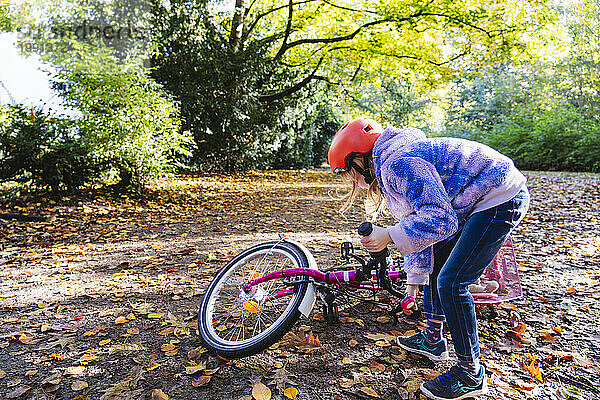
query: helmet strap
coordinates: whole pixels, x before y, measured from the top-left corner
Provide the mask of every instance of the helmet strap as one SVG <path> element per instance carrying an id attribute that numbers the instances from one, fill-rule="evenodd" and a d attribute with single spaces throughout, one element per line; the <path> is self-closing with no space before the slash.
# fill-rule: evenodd
<path id="1" fill-rule="evenodd" d="M 370 169 L 368 168 L 369 163 L 369 158 L 372 152 L 368 152 L 363 154 L 363 163 L 367 168 L 363 168 L 361 167 L 353 161 L 351 163 L 352 168 L 353 168 L 363 176 L 366 183 L 370 185 L 374 180 L 370 172 Z"/>

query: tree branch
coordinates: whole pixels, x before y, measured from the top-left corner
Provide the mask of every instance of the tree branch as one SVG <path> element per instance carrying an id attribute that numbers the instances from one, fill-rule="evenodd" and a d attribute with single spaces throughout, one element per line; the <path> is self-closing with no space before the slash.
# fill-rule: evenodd
<path id="1" fill-rule="evenodd" d="M 327 78 L 315 75 L 319 68 L 325 57 L 322 57 L 317 64 L 315 68 L 309 75 L 299 82 L 286 89 L 282 90 L 281 92 L 264 95 L 260 96 L 260 101 L 269 102 L 275 101 L 294 93 L 303 88 L 313 79 L 326 80 Z"/>
<path id="2" fill-rule="evenodd" d="M 484 33 L 489 37 L 487 38 L 492 38 L 494 37 L 491 33 L 484 29 L 478 26 L 460 19 L 459 18 L 444 14 L 438 13 L 427 13 L 423 12 L 421 16 L 436 16 L 448 19 L 449 20 L 453 21 L 462 25 L 468 26 L 472 28 L 480 31 Z"/>
<path id="3" fill-rule="evenodd" d="M 281 46 L 277 54 L 275 55 L 274 60 L 275 60 L 279 59 L 284 52 L 287 44 L 287 41 L 291 32 L 292 21 L 293 15 L 293 0 L 289 0 L 288 19 L 287 18 L 286 28 Z"/>
<path id="4" fill-rule="evenodd" d="M 441 62 L 436 62 L 431 60 L 427 60 L 420 57 L 409 55 L 401 55 L 385 53 L 379 52 L 378 54 L 389 57 L 393 58 L 404 59 L 412 59 L 420 61 L 423 61 L 428 63 L 439 67 L 452 62 L 459 58 L 464 56 L 468 54 L 468 50 L 448 60 Z"/>
<path id="5" fill-rule="evenodd" d="M 354 82 L 356 79 L 361 68 L 363 64 L 364 59 L 365 58 L 361 59 L 359 64 L 355 71 L 350 80 L 350 82 Z"/>
<path id="6" fill-rule="evenodd" d="M 341 42 L 353 39 L 356 36 L 364 29 L 366 28 L 384 23 L 390 22 L 390 19 L 383 19 L 381 20 L 371 21 L 360 26 L 353 32 L 347 35 L 330 38 L 326 38 L 304 39 L 297 40 L 288 44 L 284 43 L 277 54 L 273 59 L 274 62 L 279 58 L 288 50 L 294 47 L 304 44 L 327 44 Z"/>
<path id="7" fill-rule="evenodd" d="M 284 5 L 267 11 L 256 16 L 254 20 L 250 25 L 247 31 L 247 33 L 246 37 L 247 37 L 261 19 L 268 15 L 272 13 L 288 7 L 290 6 L 288 5 Z M 292 5 L 298 5 L 305 4 L 317 1 L 319 0 L 304 0 L 306 1 L 301 1 L 293 3 Z"/>
<path id="8" fill-rule="evenodd" d="M 321 0 L 325 3 L 335 8 L 342 9 L 348 11 L 362 13 L 366 13 L 370 14 L 379 15 L 377 12 L 368 10 L 360 10 L 342 6 L 335 4 L 328 0 Z"/>

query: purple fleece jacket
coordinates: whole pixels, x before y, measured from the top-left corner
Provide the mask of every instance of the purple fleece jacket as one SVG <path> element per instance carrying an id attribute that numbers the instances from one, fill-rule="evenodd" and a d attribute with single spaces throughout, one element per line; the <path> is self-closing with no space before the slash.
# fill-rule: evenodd
<path id="1" fill-rule="evenodd" d="M 512 160 L 489 147 L 479 143 L 462 139 L 440 137 L 427 139 L 423 132 L 414 128 L 387 128 L 374 145 L 373 156 L 377 180 L 392 216 L 399 222 L 388 229 L 390 236 L 405 258 L 403 267 L 407 273 L 407 283 L 427 284 L 433 268 L 433 244 L 452 236 L 472 213 L 493 207 L 513 198 L 525 184 L 526 179 L 515 167 Z"/>

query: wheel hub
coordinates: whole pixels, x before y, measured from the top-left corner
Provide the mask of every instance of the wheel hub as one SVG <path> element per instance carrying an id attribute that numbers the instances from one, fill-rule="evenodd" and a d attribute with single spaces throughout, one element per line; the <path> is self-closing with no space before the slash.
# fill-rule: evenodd
<path id="1" fill-rule="evenodd" d="M 251 290 L 246 291 L 242 288 L 239 293 L 239 297 L 242 301 L 253 300 L 254 300 L 260 304 L 262 304 L 266 298 L 267 297 L 267 293 L 262 288 L 258 287 L 253 287 L 249 289 Z"/>

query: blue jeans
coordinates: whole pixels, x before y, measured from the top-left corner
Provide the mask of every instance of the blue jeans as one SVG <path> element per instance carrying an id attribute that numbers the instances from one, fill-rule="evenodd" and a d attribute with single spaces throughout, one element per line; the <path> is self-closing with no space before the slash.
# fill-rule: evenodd
<path id="1" fill-rule="evenodd" d="M 500 249 L 512 230 L 520 223 L 529 208 L 530 196 L 528 191 L 525 187 L 512 199 L 493 208 L 472 214 L 465 222 L 461 230 L 451 237 L 434 245 L 434 268 L 430 278 L 429 285 L 424 287 L 424 318 L 446 321 L 449 329 L 457 356 L 461 360 L 472 361 L 480 356 L 474 300 L 467 287 L 480 277 Z"/>

